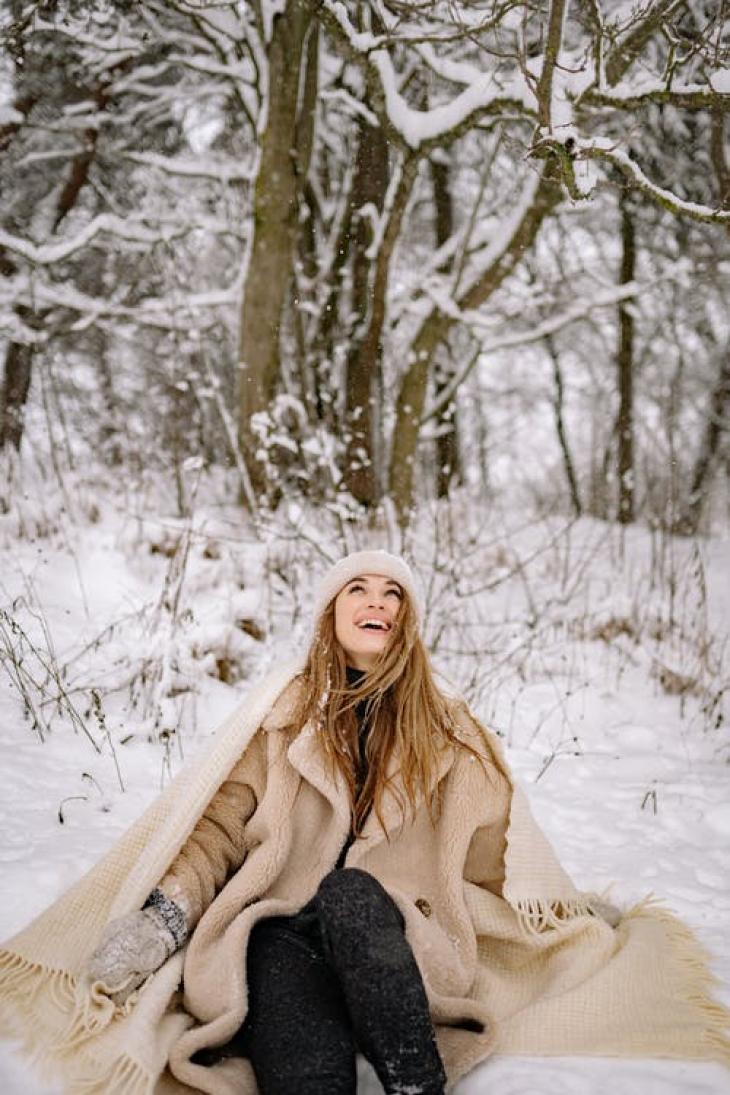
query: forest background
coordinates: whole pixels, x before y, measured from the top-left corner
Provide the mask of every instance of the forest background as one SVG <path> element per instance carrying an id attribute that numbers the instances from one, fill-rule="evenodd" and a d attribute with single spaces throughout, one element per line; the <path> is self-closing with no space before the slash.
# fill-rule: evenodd
<path id="1" fill-rule="evenodd" d="M 730 981 L 730 951 L 719 928 L 728 908 L 727 685 L 730 339 L 730 30 L 726 0 L 256 0 L 0 1 L 0 720 L 7 786 L 1 811 L 9 882 L 3 936 L 80 873 L 196 749 L 248 682 L 308 639 L 312 582 L 342 552 L 373 543 L 407 554 L 424 585 L 428 642 L 438 665 L 505 740 L 513 762 L 549 807 L 543 820 L 580 868 L 589 834 L 596 886 L 627 874 L 619 850 L 629 841 L 644 870 L 718 949 Z M 689 889 L 678 881 L 702 848 L 704 866 Z M 556 1070 L 556 1090 L 570 1091 L 569 1072 Z M 709 1072 L 696 1091 L 723 1089 Z M 591 815 L 600 789 L 604 815 Z"/>

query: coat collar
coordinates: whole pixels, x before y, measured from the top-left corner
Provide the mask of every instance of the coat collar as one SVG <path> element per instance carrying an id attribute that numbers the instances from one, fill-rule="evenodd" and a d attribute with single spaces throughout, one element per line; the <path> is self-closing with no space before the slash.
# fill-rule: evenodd
<path id="1" fill-rule="evenodd" d="M 350 818 L 350 804 L 348 788 L 338 768 L 333 775 L 316 730 L 312 723 L 306 723 L 289 747 L 287 755 L 290 763 L 308 783 L 327 799 L 338 818 L 349 826 Z M 399 829 L 402 822 L 402 808 L 397 792 L 401 786 L 398 776 L 398 759 L 395 755 L 389 762 L 388 774 L 393 780 L 393 784 L 385 788 L 381 812 L 386 832 L 373 812 L 366 820 L 360 839 L 367 848 L 371 848 Z M 455 749 L 449 744 L 441 753 L 428 790 L 429 795 L 449 771 L 455 761 Z M 419 790 L 416 800 L 416 808 L 420 807 L 427 797 Z"/>
<path id="2" fill-rule="evenodd" d="M 403 823 L 403 810 L 406 805 L 406 820 L 410 815 L 399 775 L 398 756 L 392 756 L 386 773 L 393 779 L 386 787 L 384 792 L 381 811 L 384 827 L 373 810 L 366 820 L 358 843 L 365 853 L 386 839 L 399 831 Z M 449 744 L 441 751 L 426 794 L 421 790 L 417 791 L 415 804 L 416 810 L 420 809 L 452 767 L 455 759 L 455 751 L 453 746 Z"/>
<path id="3" fill-rule="evenodd" d="M 333 772 L 319 740 L 315 725 L 310 721 L 304 725 L 288 749 L 287 756 L 294 769 L 321 794 L 329 801 L 335 813 L 340 819 L 349 821 L 350 811 L 348 791 L 344 778 L 338 769 Z"/>

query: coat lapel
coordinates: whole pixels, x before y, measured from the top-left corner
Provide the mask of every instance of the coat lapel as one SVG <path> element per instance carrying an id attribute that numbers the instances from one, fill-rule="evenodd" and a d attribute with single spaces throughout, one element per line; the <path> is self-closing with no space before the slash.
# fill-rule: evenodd
<path id="1" fill-rule="evenodd" d="M 405 805 L 407 819 L 409 811 L 399 772 L 399 761 L 397 755 L 390 758 L 387 772 L 392 781 L 387 787 L 384 794 L 381 812 L 384 824 L 384 829 L 373 810 L 366 820 L 358 843 L 362 842 L 363 851 L 371 849 L 399 830 L 403 820 L 403 809 Z M 450 770 L 455 760 L 455 751 L 453 745 L 447 745 L 441 752 L 426 794 L 421 790 L 417 791 L 415 805 L 417 810 L 425 803 L 440 782 Z"/>
<path id="2" fill-rule="evenodd" d="M 287 756 L 293 768 L 309 783 L 329 801 L 337 817 L 349 825 L 350 813 L 349 794 L 344 778 L 337 768 L 333 777 L 331 767 L 319 741 L 315 726 L 309 721 L 303 727 L 288 749 Z"/>
<path id="3" fill-rule="evenodd" d="M 333 775 L 313 724 L 309 722 L 305 725 L 289 747 L 287 755 L 292 767 L 329 802 L 338 818 L 349 826 L 350 820 L 350 803 L 347 785 L 338 768 Z M 386 788 L 383 798 L 381 813 L 385 827 L 385 833 L 376 814 L 372 812 L 365 822 L 358 844 L 362 842 L 364 848 L 371 849 L 400 828 L 403 816 L 402 803 L 406 801 L 399 775 L 399 761 L 397 756 L 392 756 L 388 765 L 388 775 L 393 781 Z M 419 790 L 416 796 L 416 810 L 422 805 L 449 771 L 455 761 L 455 748 L 448 744 L 440 753 L 428 790 L 428 796 Z M 403 798 L 398 799 L 398 791 Z"/>

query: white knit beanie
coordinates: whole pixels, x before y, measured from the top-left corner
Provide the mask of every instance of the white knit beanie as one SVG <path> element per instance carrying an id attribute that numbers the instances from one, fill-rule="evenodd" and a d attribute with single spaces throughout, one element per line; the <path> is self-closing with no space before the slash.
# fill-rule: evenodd
<path id="1" fill-rule="evenodd" d="M 329 603 L 349 581 L 360 575 L 373 574 L 393 579 L 405 590 L 413 604 L 420 625 L 423 613 L 422 601 L 412 572 L 407 563 L 400 557 L 381 549 L 372 549 L 352 553 L 342 558 L 327 571 L 319 585 L 315 597 L 313 615 L 315 625 Z"/>

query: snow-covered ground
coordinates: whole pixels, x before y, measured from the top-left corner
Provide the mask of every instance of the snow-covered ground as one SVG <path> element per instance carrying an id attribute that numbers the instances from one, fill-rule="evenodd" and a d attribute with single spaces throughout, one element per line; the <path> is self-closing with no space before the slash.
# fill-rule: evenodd
<path id="1" fill-rule="evenodd" d="M 428 632 L 438 665 L 465 691 L 477 712 L 501 733 L 539 819 L 577 882 L 586 889 L 607 890 L 618 905 L 629 905 L 649 891 L 662 898 L 692 926 L 711 954 L 721 1000 L 730 1005 L 730 742 L 726 725 L 724 648 L 730 617 L 730 541 L 717 539 L 696 545 L 635 529 L 624 535 L 597 522 L 521 522 L 515 517 L 465 513 L 447 535 L 425 516 L 415 551 L 429 600 Z M 311 580 L 338 551 L 315 527 L 293 514 L 291 534 L 257 543 L 221 511 L 199 512 L 194 521 L 145 519 L 110 500 L 87 521 L 55 511 L 44 529 L 29 508 L 22 531 L 11 514 L 0 528 L 0 647 L 0 749 L 2 757 L 0 937 L 7 938 L 63 891 L 111 845 L 185 759 L 192 757 L 247 685 L 279 656 L 307 639 L 306 605 Z M 720 1065 L 677 1061 L 493 1058 L 459 1084 L 458 1095 L 500 1091 L 501 1095 L 726 1093 L 730 1076 Z M 0 1048 L 1 1095 L 40 1095 L 47 1092 L 6 1044 Z M 365 1093 L 380 1090 L 365 1067 L 361 1087 Z M 17 688 L 18 673 L 28 696 L 25 713 Z"/>

